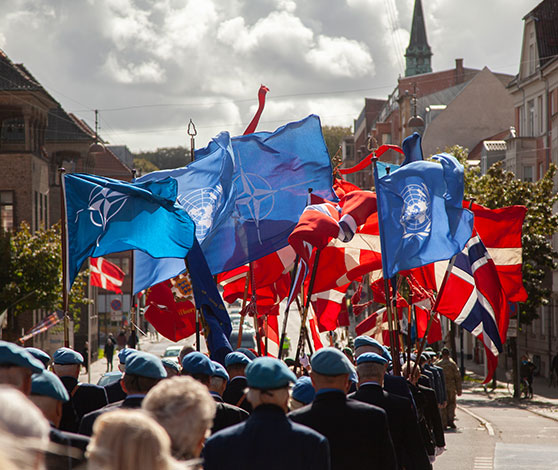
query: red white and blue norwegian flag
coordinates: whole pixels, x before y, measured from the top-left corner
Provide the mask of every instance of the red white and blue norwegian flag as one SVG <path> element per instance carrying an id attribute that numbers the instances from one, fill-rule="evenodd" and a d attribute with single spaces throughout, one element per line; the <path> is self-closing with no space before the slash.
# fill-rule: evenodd
<path id="1" fill-rule="evenodd" d="M 455 263 L 450 276 L 439 296 L 436 311 L 450 319 L 471 333 L 484 343 L 487 356 L 488 373 L 484 383 L 490 382 L 497 365 L 499 353 L 503 350 L 502 346 L 506 338 L 509 319 L 508 303 L 498 275 L 496 267 L 480 237 L 475 232 L 462 251 L 456 256 Z"/>

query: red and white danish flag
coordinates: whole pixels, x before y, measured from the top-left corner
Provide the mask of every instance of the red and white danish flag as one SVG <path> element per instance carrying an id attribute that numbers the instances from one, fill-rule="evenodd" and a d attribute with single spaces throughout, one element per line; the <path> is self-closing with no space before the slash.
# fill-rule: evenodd
<path id="1" fill-rule="evenodd" d="M 95 286 L 118 293 L 122 293 L 121 288 L 125 274 L 119 267 L 106 260 L 102 257 L 91 258 L 90 263 L 90 271 L 91 285 Z"/>

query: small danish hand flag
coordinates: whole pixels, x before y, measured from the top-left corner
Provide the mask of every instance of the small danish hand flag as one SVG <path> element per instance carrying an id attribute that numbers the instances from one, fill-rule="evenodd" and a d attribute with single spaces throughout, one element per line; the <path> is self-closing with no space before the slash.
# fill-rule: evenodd
<path id="1" fill-rule="evenodd" d="M 90 268 L 91 285 L 95 286 L 118 293 L 122 293 L 121 288 L 125 274 L 118 266 L 109 262 L 102 257 L 92 258 Z"/>

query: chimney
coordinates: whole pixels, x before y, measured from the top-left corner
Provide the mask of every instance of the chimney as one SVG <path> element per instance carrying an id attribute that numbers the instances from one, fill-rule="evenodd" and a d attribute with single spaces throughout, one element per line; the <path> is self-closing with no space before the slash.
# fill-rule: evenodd
<path id="1" fill-rule="evenodd" d="M 455 83 L 456 85 L 464 82 L 464 73 L 463 62 L 463 58 L 458 58 L 454 60 L 456 65 L 455 70 Z"/>

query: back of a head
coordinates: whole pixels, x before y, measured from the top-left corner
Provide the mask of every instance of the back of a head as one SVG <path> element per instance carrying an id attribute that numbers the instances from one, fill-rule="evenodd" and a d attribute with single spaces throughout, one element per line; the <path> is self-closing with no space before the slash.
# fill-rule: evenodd
<path id="1" fill-rule="evenodd" d="M 449 348 L 445 347 L 444 347 L 441 352 L 442 352 L 442 357 L 444 358 L 448 358 L 450 356 L 450 352 Z"/>
<path id="2" fill-rule="evenodd" d="M 379 383 L 383 383 L 383 379 L 385 370 L 385 365 L 377 363 L 369 362 L 365 362 L 357 365 L 357 371 L 360 382 L 375 381 Z"/>
<path id="3" fill-rule="evenodd" d="M 180 460 L 185 460 L 199 456 L 199 451 L 208 431 L 212 425 L 216 410 L 216 404 L 205 386 L 188 376 L 179 376 L 161 381 L 148 393 L 142 404 L 142 408 L 151 414 L 156 420 L 167 432 L 171 439 L 172 454 Z"/>
<path id="4" fill-rule="evenodd" d="M 154 469 L 165 470 L 172 468 L 172 461 L 170 453 L 170 439 L 164 429 L 154 420 L 141 411 L 122 409 L 102 414 L 95 422 L 93 429 L 93 436 L 87 450 L 89 462 L 89 468 L 107 470 L 150 470 Z"/>
<path id="5" fill-rule="evenodd" d="M 49 440 L 50 426 L 40 410 L 21 392 L 11 387 L 0 385 L 0 430 L 3 434 L 4 443 L 8 442 L 7 446 L 11 456 L 17 461 L 18 468 L 34 468 L 37 461 L 43 460 L 43 452 L 47 447 Z"/>

